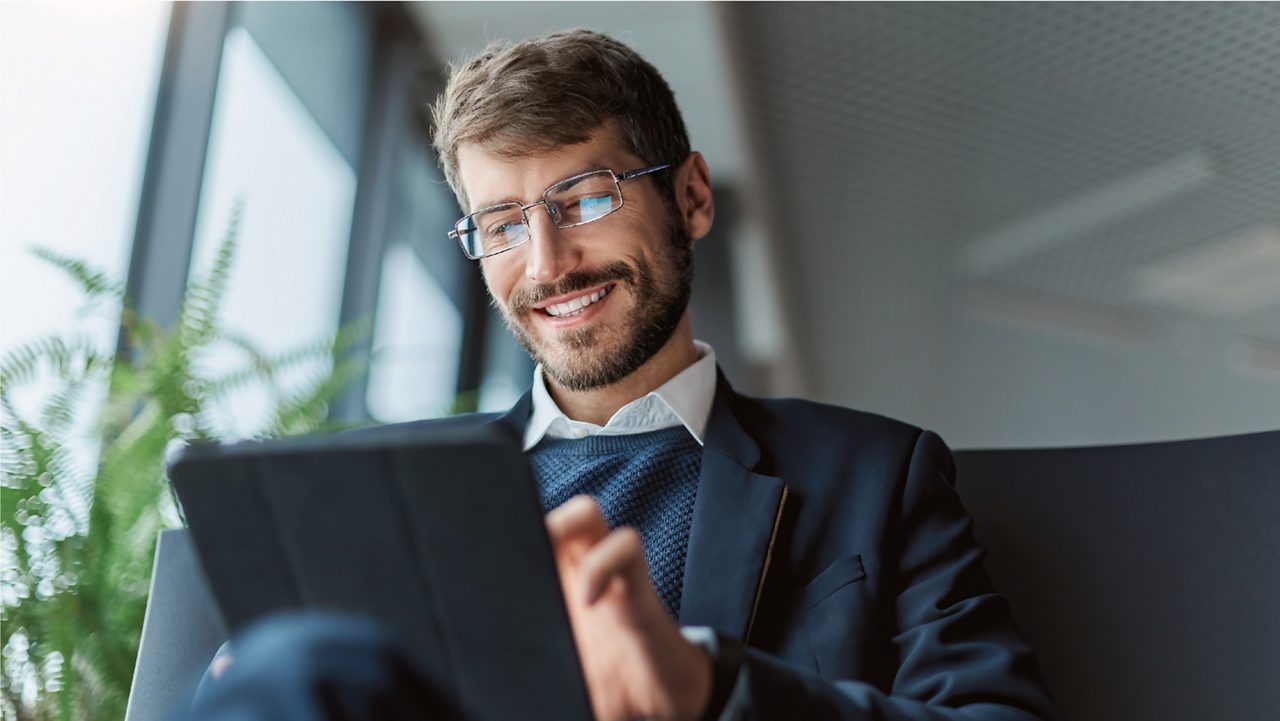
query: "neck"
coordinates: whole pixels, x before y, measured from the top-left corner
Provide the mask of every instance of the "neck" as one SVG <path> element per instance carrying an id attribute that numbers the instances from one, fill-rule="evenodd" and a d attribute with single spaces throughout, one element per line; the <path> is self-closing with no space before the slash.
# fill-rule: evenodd
<path id="1" fill-rule="evenodd" d="M 571 419 L 603 425 L 624 405 L 653 391 L 694 363 L 698 357 L 694 344 L 689 315 L 687 309 L 670 339 L 646 362 L 626 377 L 611 385 L 586 391 L 572 391 L 559 386 L 544 375 L 548 390 L 559 408 Z"/>

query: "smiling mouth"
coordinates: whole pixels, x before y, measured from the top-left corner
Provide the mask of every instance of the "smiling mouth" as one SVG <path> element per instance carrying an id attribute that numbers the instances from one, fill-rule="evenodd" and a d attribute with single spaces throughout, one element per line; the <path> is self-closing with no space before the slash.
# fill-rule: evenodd
<path id="1" fill-rule="evenodd" d="M 592 293 L 583 295 L 563 303 L 551 304 L 538 310 L 553 318 L 571 318 L 582 314 L 587 308 L 603 299 L 613 290 L 615 284 L 611 284 Z"/>

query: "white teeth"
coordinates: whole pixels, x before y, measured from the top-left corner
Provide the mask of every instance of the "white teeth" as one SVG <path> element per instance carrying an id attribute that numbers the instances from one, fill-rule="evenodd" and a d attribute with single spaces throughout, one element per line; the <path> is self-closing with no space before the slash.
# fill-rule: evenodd
<path id="1" fill-rule="evenodd" d="M 607 293 L 609 289 L 605 288 L 595 292 L 587 296 L 581 296 L 565 303 L 550 305 L 545 308 L 548 314 L 555 317 L 562 317 L 576 315 L 580 313 L 584 308 L 604 297 Z"/>

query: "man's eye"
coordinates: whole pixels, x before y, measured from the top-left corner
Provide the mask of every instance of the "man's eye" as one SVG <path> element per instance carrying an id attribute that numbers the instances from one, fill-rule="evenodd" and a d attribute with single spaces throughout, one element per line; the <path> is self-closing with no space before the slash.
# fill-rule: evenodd
<path id="1" fill-rule="evenodd" d="M 592 207 L 611 202 L 611 196 L 607 194 L 591 195 L 581 196 L 573 200 L 572 206 L 582 206 Z"/>
<path id="2" fill-rule="evenodd" d="M 613 207 L 613 199 L 611 195 L 605 194 L 580 197 L 575 204 L 577 214 L 584 220 L 590 220 L 604 215 L 610 211 Z"/>
<path id="3" fill-rule="evenodd" d="M 505 234 L 514 230 L 517 224 L 512 222 L 508 222 L 493 226 L 487 231 L 489 235 L 493 236 Z"/>

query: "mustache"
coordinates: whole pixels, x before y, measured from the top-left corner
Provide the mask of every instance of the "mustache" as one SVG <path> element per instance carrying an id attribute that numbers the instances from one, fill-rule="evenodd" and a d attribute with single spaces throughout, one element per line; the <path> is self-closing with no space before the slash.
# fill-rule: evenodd
<path id="1" fill-rule="evenodd" d="M 634 286 L 636 282 L 636 273 L 631 267 L 618 260 L 598 270 L 574 272 L 566 275 L 554 283 L 540 284 L 513 292 L 508 299 L 508 307 L 513 315 L 522 315 L 528 313 L 533 305 L 554 297 L 586 289 L 606 283 L 621 282 Z"/>

